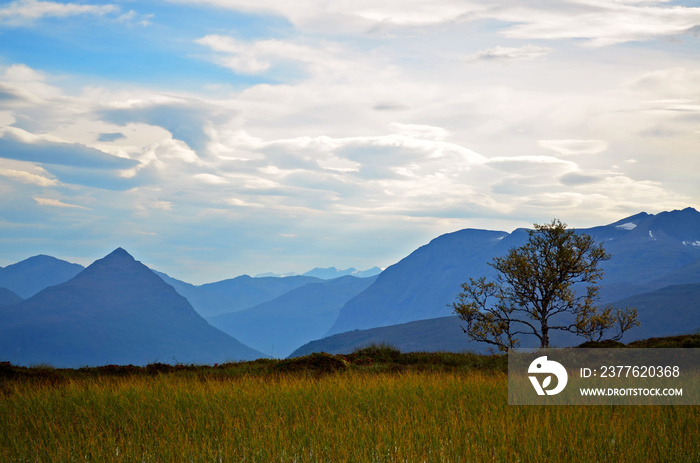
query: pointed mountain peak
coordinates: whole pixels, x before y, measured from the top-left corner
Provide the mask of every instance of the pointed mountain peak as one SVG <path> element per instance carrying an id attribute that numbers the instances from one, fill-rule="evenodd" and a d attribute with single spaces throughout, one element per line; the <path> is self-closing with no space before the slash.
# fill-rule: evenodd
<path id="1" fill-rule="evenodd" d="M 648 218 L 653 216 L 645 212 L 641 212 L 639 213 L 620 220 L 616 222 L 609 224 L 609 226 L 612 226 L 626 230 L 632 230 L 643 221 Z"/>
<path id="2" fill-rule="evenodd" d="M 120 247 L 118 247 L 113 251 L 105 257 L 105 259 L 110 258 L 129 258 L 133 260 L 133 258 L 127 251 Z"/>
<path id="3" fill-rule="evenodd" d="M 95 276 L 103 277 L 130 274 L 134 277 L 137 275 L 152 274 L 150 270 L 140 262 L 134 259 L 127 251 L 120 247 L 116 249 L 103 258 L 95 261 L 75 278 L 80 279 L 91 278 Z"/>

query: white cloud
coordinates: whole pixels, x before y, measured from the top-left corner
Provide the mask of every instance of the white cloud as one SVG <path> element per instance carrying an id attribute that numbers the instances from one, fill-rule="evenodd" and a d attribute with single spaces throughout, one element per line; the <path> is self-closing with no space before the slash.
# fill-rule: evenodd
<path id="1" fill-rule="evenodd" d="M 552 150 L 564 156 L 579 155 L 592 155 L 600 153 L 608 149 L 608 143 L 602 140 L 586 140 L 564 139 L 562 140 L 540 140 L 537 142 L 539 146 Z"/>
<path id="2" fill-rule="evenodd" d="M 603 46 L 632 41 L 641 41 L 686 33 L 700 24 L 700 8 L 664 5 L 665 1 L 551 0 L 528 2 L 505 0 L 464 2 L 453 0 L 413 0 L 407 1 L 389 0 L 380 2 L 365 0 L 348 3 L 313 0 L 290 2 L 279 0 L 204 0 L 210 5 L 242 11 L 280 15 L 288 19 L 302 31 L 327 33 L 364 34 L 377 28 L 397 27 L 412 28 L 477 20 L 495 20 L 508 24 L 500 30 L 505 37 L 528 40 L 541 39 L 555 40 L 564 39 L 584 39 L 591 46 Z M 171 0 L 191 3 L 195 0 Z"/>
<path id="3" fill-rule="evenodd" d="M 427 0 L 387 0 L 380 3 L 369 0 L 359 0 L 352 2 L 327 2 L 320 0 L 305 0 L 292 2 L 281 0 L 204 0 L 205 3 L 218 7 L 248 12 L 279 15 L 285 17 L 301 30 L 331 33 L 365 33 L 376 25 L 417 26 L 427 26 L 455 22 L 458 18 L 471 17 L 477 12 L 488 8 L 479 2 L 468 2 L 456 0 L 443 0 L 438 2 Z M 170 0 L 176 2 L 190 3 L 195 0 Z"/>
<path id="4" fill-rule="evenodd" d="M 44 206 L 64 208 L 89 209 L 89 208 L 83 206 L 66 203 L 60 200 L 49 198 L 35 197 L 33 198 L 39 205 Z"/>
<path id="5" fill-rule="evenodd" d="M 57 186 L 58 182 L 54 179 L 48 178 L 44 176 L 35 174 L 29 172 L 16 170 L 12 169 L 6 169 L 0 168 L 0 175 L 10 178 L 12 178 L 24 183 L 33 184 L 44 187 Z"/>
<path id="6" fill-rule="evenodd" d="M 228 184 L 228 181 L 223 177 L 212 174 L 204 173 L 196 174 L 192 177 L 202 182 L 213 185 L 223 185 Z"/>
<path id="7" fill-rule="evenodd" d="M 533 59 L 545 56 L 552 52 L 552 48 L 543 47 L 532 45 L 526 45 L 521 47 L 507 47 L 499 46 L 480 51 L 465 58 L 466 62 L 476 62 L 480 61 L 487 62 L 499 62 L 526 59 Z"/>
<path id="8" fill-rule="evenodd" d="M 540 8 L 518 3 L 514 6 L 496 10 L 492 18 L 514 23 L 514 26 L 506 28 L 503 33 L 506 37 L 526 40 L 539 39 L 557 40 L 562 39 L 586 39 L 589 46 L 603 46 L 632 41 L 645 41 L 661 37 L 687 33 L 691 29 L 700 24 L 700 8 L 676 6 L 657 6 L 662 2 L 615 2 L 604 0 L 556 1 L 544 1 Z"/>
<path id="9" fill-rule="evenodd" d="M 103 5 L 89 5 L 74 3 L 64 3 L 34 0 L 18 0 L 8 4 L 4 7 L 0 7 L 0 23 L 12 25 L 23 25 L 45 17 L 63 17 L 84 15 L 101 16 L 119 11 L 119 7 L 111 4 Z"/>

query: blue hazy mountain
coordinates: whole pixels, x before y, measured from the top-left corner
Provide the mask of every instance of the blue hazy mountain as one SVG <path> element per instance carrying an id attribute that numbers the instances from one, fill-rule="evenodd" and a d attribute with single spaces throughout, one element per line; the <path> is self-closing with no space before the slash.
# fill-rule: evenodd
<path id="1" fill-rule="evenodd" d="M 364 271 L 357 270 L 353 267 L 347 268 L 349 269 L 340 270 L 334 267 L 324 268 L 319 268 L 317 267 L 303 274 L 303 276 L 309 276 L 326 280 L 338 278 L 344 276 L 352 276 L 360 278 L 366 278 L 378 275 L 382 271 L 378 266 Z"/>
<path id="2" fill-rule="evenodd" d="M 23 301 L 21 297 L 12 291 L 6 288 L 0 288 L 0 307 L 8 306 L 16 304 Z"/>
<path id="3" fill-rule="evenodd" d="M 374 284 L 345 304 L 328 335 L 354 330 L 386 326 L 424 319 L 438 318 L 451 315 L 450 305 L 460 291 L 460 285 L 471 277 L 490 276 L 495 272 L 486 264 L 495 257 L 505 255 L 510 248 L 521 246 L 528 238 L 527 230 L 519 229 L 510 233 L 468 229 L 438 237 L 381 273 Z M 603 244 L 612 257 L 601 265 L 606 273 L 601 283 L 601 303 L 610 302 L 677 283 L 700 283 L 700 213 L 693 208 L 652 215 L 641 213 L 605 226 L 578 230 L 590 235 Z"/>
<path id="4" fill-rule="evenodd" d="M 461 352 L 466 351 L 482 353 L 487 351 L 487 347 L 478 343 L 470 342 L 460 327 L 460 322 L 457 316 L 449 316 L 361 330 L 354 330 L 333 335 L 306 343 L 292 352 L 288 357 L 296 357 L 310 354 L 316 352 L 325 352 L 333 354 L 348 354 L 357 349 L 374 344 L 378 345 L 388 344 L 404 352 L 420 351 L 425 352 Z"/>
<path id="5" fill-rule="evenodd" d="M 276 277 L 265 277 L 255 278 L 245 275 L 230 279 L 198 286 L 180 281 L 160 272 L 154 272 L 167 283 L 175 288 L 178 293 L 187 298 L 198 313 L 208 319 L 220 315 L 240 311 L 273 299 L 301 286 L 322 280 L 313 277 L 297 276 L 280 278 Z"/>
<path id="6" fill-rule="evenodd" d="M 468 351 L 481 353 L 488 352 L 488 345 L 471 341 L 460 327 L 461 321 L 456 315 L 438 318 L 422 320 L 382 327 L 344 332 L 309 342 L 303 345 L 290 354 L 290 358 L 315 352 L 340 353 L 350 353 L 357 349 L 373 344 L 389 344 L 404 352 L 417 351 L 446 351 L 455 352 Z M 627 343 L 635 340 L 700 332 L 700 283 L 670 286 L 634 296 L 612 303 L 618 307 L 632 306 L 637 308 L 641 326 L 634 328 L 624 335 L 623 341 Z M 586 339 L 559 332 L 552 332 L 552 345 L 559 347 L 574 346 L 582 343 Z M 523 347 L 534 347 L 538 345 L 536 339 L 523 339 Z"/>
<path id="7" fill-rule="evenodd" d="M 49 363 L 55 366 L 73 367 L 87 365 L 118 364 L 144 364 L 153 362 L 212 363 L 261 357 L 262 354 L 248 347 L 208 324 L 192 307 L 189 302 L 149 269 L 120 248 L 103 258 L 98 260 L 67 282 L 47 288 L 27 300 L 0 310 L 0 358 L 19 364 Z"/>
<path id="8" fill-rule="evenodd" d="M 82 271 L 84 267 L 78 264 L 71 263 L 45 255 L 38 255 L 0 269 L 0 286 L 11 290 L 22 298 L 28 298 L 47 287 L 66 282 Z"/>
<path id="9" fill-rule="evenodd" d="M 625 342 L 653 337 L 668 336 L 691 333 L 700 331 L 700 283 L 690 284 L 673 285 L 645 293 L 635 295 L 616 302 L 615 305 L 621 307 L 628 306 L 637 308 L 638 316 L 641 326 L 633 328 L 625 337 Z"/>
<path id="10" fill-rule="evenodd" d="M 272 300 L 242 311 L 226 314 L 208 319 L 211 324 L 244 343 L 268 355 L 276 357 L 286 357 L 297 347 L 311 340 L 321 337 L 331 326 L 336 319 L 339 311 L 345 302 L 365 289 L 377 278 L 358 278 L 351 276 L 345 276 L 336 279 L 306 284 Z"/>
<path id="11" fill-rule="evenodd" d="M 493 248 L 498 248 L 503 241 L 512 236 L 504 232 L 468 229 L 438 237 L 381 273 L 373 285 L 346 303 L 328 334 L 333 334 L 356 329 L 363 329 L 398 324 L 416 320 L 441 317 L 450 314 L 446 306 L 454 297 L 460 285 L 469 274 L 488 272 L 487 261 Z"/>

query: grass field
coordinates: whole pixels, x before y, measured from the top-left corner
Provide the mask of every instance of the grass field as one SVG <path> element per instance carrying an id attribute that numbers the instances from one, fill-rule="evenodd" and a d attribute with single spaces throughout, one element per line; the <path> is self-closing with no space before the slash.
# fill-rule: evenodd
<path id="1" fill-rule="evenodd" d="M 257 462 L 344 462 L 419 461 L 595 462 L 700 461 L 700 414 L 697 406 L 554 406 L 546 407 L 508 406 L 504 359 L 455 354 L 425 354 L 421 357 L 380 350 L 351 357 L 327 356 L 309 357 L 286 362 L 274 361 L 225 365 L 207 369 L 153 365 L 143 369 L 123 367 L 61 371 L 46 368 L 22 369 L 6 366 L 0 384 L 0 461 L 53 462 L 75 461 L 172 462 L 236 461 Z"/>

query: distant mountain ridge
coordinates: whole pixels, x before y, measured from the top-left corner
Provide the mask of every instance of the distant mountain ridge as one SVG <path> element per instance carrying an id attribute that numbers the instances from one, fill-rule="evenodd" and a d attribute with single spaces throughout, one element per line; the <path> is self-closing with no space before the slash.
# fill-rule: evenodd
<path id="1" fill-rule="evenodd" d="M 467 340 L 461 331 L 439 336 L 440 326 L 456 325 L 450 305 L 467 278 L 494 275 L 488 262 L 527 242 L 528 229 L 518 229 L 511 232 L 465 229 L 437 237 L 374 277 L 364 279 L 351 275 L 333 279 L 323 278 L 352 270 L 314 269 L 305 276 L 252 278 L 246 275 L 196 287 L 145 267 L 120 248 L 87 268 L 46 256 L 36 256 L 0 269 L 0 302 L 0 360 L 9 357 L 28 362 L 50 362 L 37 353 L 62 353 L 65 362 L 83 362 L 76 344 L 80 338 L 83 347 L 103 360 L 119 364 L 114 352 L 128 353 L 135 360 L 139 352 L 149 352 L 149 358 L 138 357 L 138 361 L 222 362 L 222 356 L 211 356 L 211 352 L 234 352 L 234 358 L 252 358 L 266 355 L 283 356 L 309 341 L 308 346 L 326 346 L 323 335 L 349 346 L 371 331 L 371 338 L 381 343 L 381 336 L 396 340 L 401 348 L 414 349 L 460 345 Z M 643 327 L 630 331 L 625 340 L 699 330 L 700 296 L 700 213 L 692 208 L 655 214 L 639 213 L 604 226 L 576 230 L 590 235 L 603 244 L 613 259 L 602 263 L 605 273 L 601 285 L 601 304 L 612 302 L 638 307 Z M 162 355 L 166 332 L 191 333 L 191 327 L 197 332 L 196 341 L 166 348 L 177 355 Z M 135 347 L 129 348 L 115 340 L 137 336 L 142 341 L 131 341 Z M 484 346 L 470 344 L 466 349 L 479 351 Z M 229 336 L 211 326 L 207 321 L 227 332 Z"/>
<path id="2" fill-rule="evenodd" d="M 0 307 L 8 306 L 16 304 L 24 300 L 21 297 L 12 291 L 6 288 L 0 288 Z"/>
<path id="3" fill-rule="evenodd" d="M 323 280 L 307 284 L 292 290 L 276 298 L 245 310 L 218 316 L 208 319 L 211 324 L 248 345 L 268 355 L 276 357 L 285 357 L 302 344 L 322 336 L 331 326 L 336 319 L 339 311 L 345 302 L 371 285 L 377 277 L 365 278 L 357 278 L 349 275 L 331 280 Z"/>
<path id="4" fill-rule="evenodd" d="M 0 269 L 0 286 L 11 290 L 22 298 L 28 298 L 47 287 L 62 283 L 72 278 L 85 268 L 81 265 L 67 262 L 50 256 L 38 255 Z"/>
<path id="5" fill-rule="evenodd" d="M 319 278 L 300 276 L 294 276 L 281 278 L 273 277 L 267 277 L 255 278 L 245 275 L 234 278 L 197 286 L 174 279 L 161 272 L 154 272 L 167 283 L 174 287 L 178 293 L 187 298 L 200 315 L 206 318 L 210 318 L 247 309 L 261 303 L 271 300 L 306 284 L 320 282 Z"/>
<path id="6" fill-rule="evenodd" d="M 341 353 L 346 354 L 371 344 L 390 344 L 403 352 L 418 351 L 445 351 L 458 352 L 467 351 L 481 353 L 489 351 L 487 345 L 469 340 L 460 327 L 463 322 L 456 315 L 438 318 L 427 319 L 375 328 L 348 331 L 312 341 L 301 346 L 291 353 L 289 357 L 307 355 L 314 352 Z M 615 302 L 615 306 L 621 307 L 630 306 L 638 309 L 641 326 L 631 329 L 623 340 L 627 342 L 654 337 L 670 336 L 700 332 L 700 283 L 695 284 L 676 285 L 637 295 Z M 563 333 L 556 333 L 553 337 L 553 347 L 560 347 L 578 345 L 586 340 Z M 536 340 L 524 341 L 523 347 L 537 345 Z"/>
<path id="7" fill-rule="evenodd" d="M 486 264 L 495 257 L 505 255 L 510 248 L 521 246 L 529 239 L 527 229 L 518 229 L 510 233 L 468 229 L 440 236 L 382 272 L 375 283 L 350 301 L 341 309 L 338 319 L 326 335 L 331 335 L 347 331 L 393 325 L 412 321 L 442 317 L 451 315 L 450 304 L 459 292 L 462 283 L 473 277 L 493 275 L 493 269 Z M 643 213 L 634 215 L 605 226 L 576 230 L 588 234 L 604 245 L 613 258 L 601 264 L 606 273 L 601 283 L 602 304 L 673 284 L 675 279 L 688 283 L 700 282 L 700 215 L 693 207 L 654 215 Z"/>
<path id="8" fill-rule="evenodd" d="M 144 265 L 134 260 L 125 250 L 119 248 L 102 259 L 98 260 L 67 282 L 47 288 L 30 298 L 18 304 L 0 309 L 0 358 L 19 364 L 47 363 L 57 366 L 74 366 L 115 364 L 144 364 L 154 362 L 211 363 L 258 358 L 264 356 L 209 325 L 192 307 L 189 302 Z"/>
<path id="9" fill-rule="evenodd" d="M 325 268 L 315 268 L 303 274 L 303 276 L 309 276 L 319 278 L 325 280 L 330 280 L 345 276 L 353 276 L 359 278 L 367 278 L 375 276 L 381 273 L 381 269 L 376 266 L 368 270 L 360 271 L 352 267 L 342 270 L 336 269 L 335 267 Z"/>

